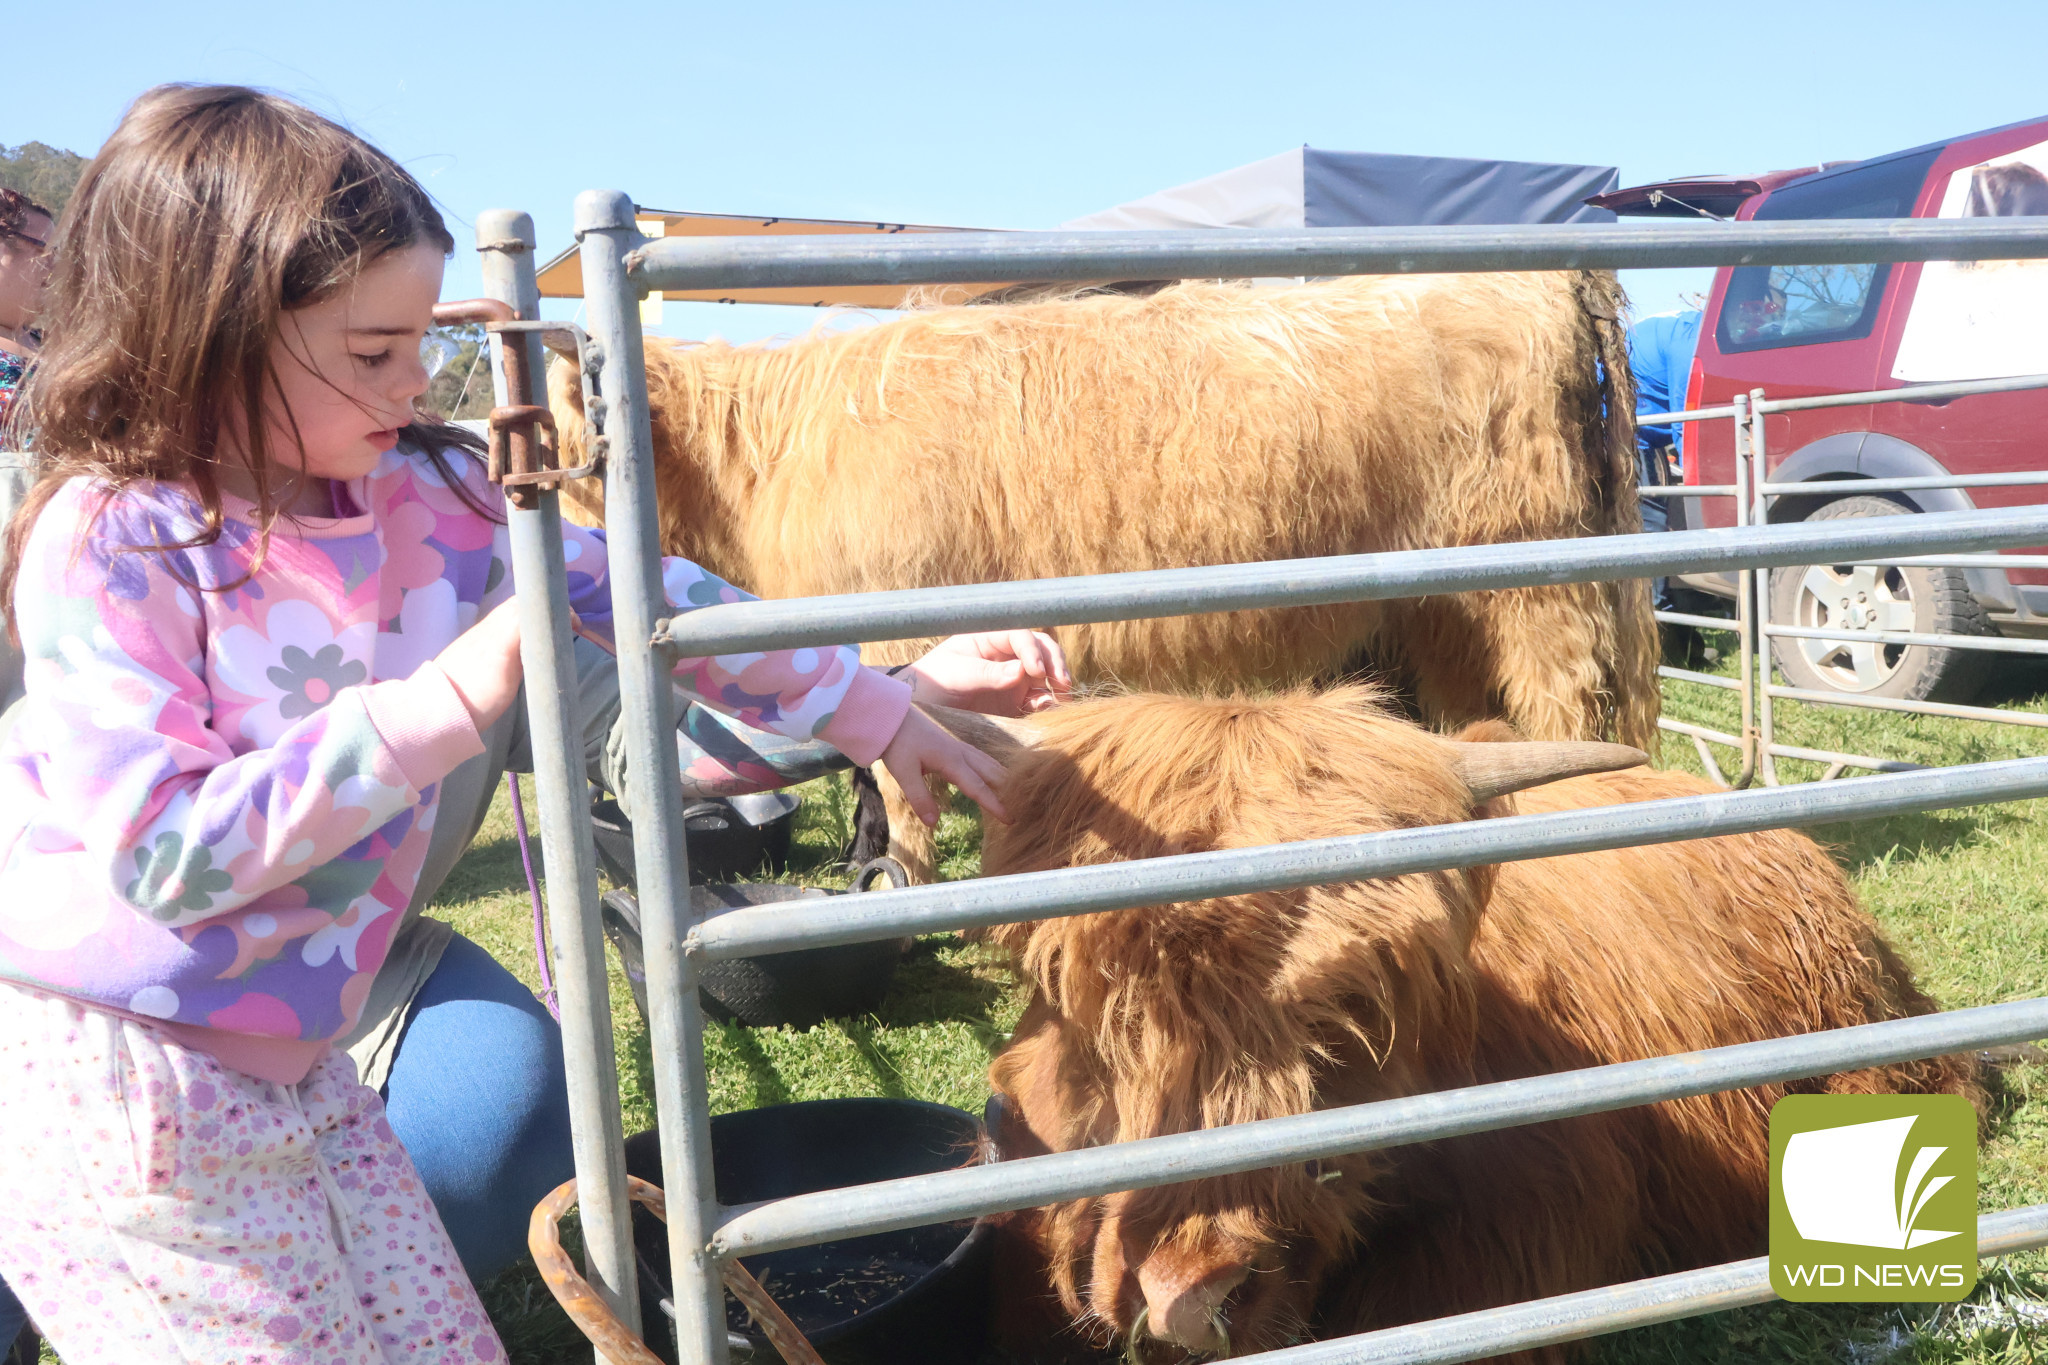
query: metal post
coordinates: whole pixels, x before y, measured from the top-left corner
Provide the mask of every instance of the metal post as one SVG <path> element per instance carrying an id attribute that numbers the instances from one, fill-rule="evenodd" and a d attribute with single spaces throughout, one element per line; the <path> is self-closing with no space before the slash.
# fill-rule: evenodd
<path id="1" fill-rule="evenodd" d="M 631 200 L 619 192 L 588 191 L 576 199 L 576 224 L 591 332 L 601 351 L 602 435 L 607 462 L 606 517 L 623 720 L 635 775 L 632 816 L 647 982 L 649 1025 L 664 1173 L 678 1353 L 686 1365 L 725 1365 L 728 1355 L 719 1268 L 705 1255 L 715 1207 L 703 1031 L 696 966 L 682 955 L 682 939 L 695 924 L 691 914 L 672 692 L 668 668 L 652 644 L 657 617 L 665 615 L 650 418 L 645 396 L 643 346 L 638 317 L 639 288 L 627 278 L 622 258 L 640 243 Z"/>
<path id="2" fill-rule="evenodd" d="M 1732 787 L 1739 789 L 1747 788 L 1756 776 L 1760 749 L 1755 717 L 1754 657 L 1756 646 L 1753 593 L 1754 571 L 1746 569 L 1737 572 L 1738 674 L 1740 681 L 1740 732 L 1742 739 L 1742 765 Z M 1739 529 L 1749 525 L 1750 501 L 1749 431 L 1746 395 L 1736 395 L 1733 401 L 1733 433 L 1735 444 L 1735 464 L 1734 525 Z"/>
<path id="3" fill-rule="evenodd" d="M 548 910 L 560 1003 L 574 1157 L 586 1257 L 586 1277 L 622 1321 L 638 1322 L 637 1289 L 604 947 L 590 821 L 581 799 L 587 784 L 580 765 L 582 727 L 575 712 L 577 690 L 557 492 L 527 488 L 507 509 L 513 576 L 518 589 L 526 706 L 548 892 Z M 491 210 L 479 215 L 476 228 L 485 291 L 529 320 L 539 317 L 533 222 L 523 211 Z M 494 377 L 500 405 L 535 403 L 543 364 L 539 337 L 530 333 L 501 335 Z"/>
<path id="4" fill-rule="evenodd" d="M 1772 748 L 1775 741 L 1771 692 L 1772 648 L 1770 627 L 1772 571 L 1767 569 L 1754 573 L 1757 672 L 1755 685 L 1758 724 L 1757 769 L 1767 786 L 1779 785 Z M 1749 481 L 1752 500 L 1751 524 L 1760 526 L 1768 524 L 1769 518 L 1763 489 L 1769 478 L 1766 432 L 1765 396 L 1762 388 L 1754 388 L 1748 395 L 1750 441 L 1748 445 Z"/>

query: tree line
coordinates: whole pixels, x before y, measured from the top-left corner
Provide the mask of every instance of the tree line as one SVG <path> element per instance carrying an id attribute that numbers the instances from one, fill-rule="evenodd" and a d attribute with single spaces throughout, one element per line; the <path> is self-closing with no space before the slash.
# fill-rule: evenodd
<path id="1" fill-rule="evenodd" d="M 0 145 L 0 188 L 12 189 L 58 214 L 63 212 L 88 160 L 73 152 L 36 141 L 29 141 L 17 146 Z"/>

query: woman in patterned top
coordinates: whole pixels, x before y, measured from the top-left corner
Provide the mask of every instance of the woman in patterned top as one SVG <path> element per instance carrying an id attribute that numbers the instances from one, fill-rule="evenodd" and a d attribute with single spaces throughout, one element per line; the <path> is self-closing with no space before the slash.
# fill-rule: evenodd
<path id="1" fill-rule="evenodd" d="M 53 214 L 14 190 L 0 188 L 0 450 L 9 446 L 4 434 L 7 415 L 38 341 L 31 325 L 49 270 L 48 244 L 53 230 Z"/>

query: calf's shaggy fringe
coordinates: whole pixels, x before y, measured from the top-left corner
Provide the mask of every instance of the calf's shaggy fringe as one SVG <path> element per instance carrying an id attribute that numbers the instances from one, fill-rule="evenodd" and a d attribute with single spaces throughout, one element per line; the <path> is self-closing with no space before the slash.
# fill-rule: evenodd
<path id="1" fill-rule="evenodd" d="M 761 596 L 785 597 L 1637 531 L 1632 404 L 1613 277 L 1585 273 L 1344 279 L 1278 288 L 1187 281 L 1146 297 L 1099 294 L 1017 306 L 937 308 L 852 334 L 814 335 L 781 348 L 647 345 L 662 543 Z M 1370 653 L 1439 725 L 1504 715 L 1529 737 L 1652 739 L 1658 709 L 1654 628 L 1644 584 L 1625 582 L 1089 625 L 1057 631 L 1082 677 L 1164 690 L 1286 685 L 1346 675 Z M 582 460 L 581 389 L 558 369 L 552 394 L 567 459 Z M 594 479 L 565 486 L 581 517 L 602 517 Z M 921 645 L 901 641 L 875 651 L 885 662 L 914 658 Z"/>
<path id="2" fill-rule="evenodd" d="M 990 1074 L 1010 1114 L 998 1139 L 1006 1156 L 1087 1146 L 1931 1012 L 1933 1008 L 1821 847 L 1796 831 L 1767 832 L 1069 918 L 992 930 L 1035 989 L 1024 1019 Z M 1953 1056 L 1075 1202 L 1015 1216 L 1003 1248 L 1004 1323 L 1026 1358 L 1060 1339 L 1098 1347 L 1131 1331 L 1145 1309 L 1154 1333 L 1190 1295 L 1199 1336 L 1213 1320 L 1234 1352 L 1423 1319 L 1757 1254 L 1764 1244 L 1769 1105 L 1787 1091 L 1982 1093 L 1974 1061 Z M 987 829 L 982 870 L 994 875 L 1692 794 L 1712 789 L 1691 777 L 1639 768 L 1554 782 L 1474 808 L 1445 741 L 1386 713 L 1376 693 L 1352 688 L 1253 699 L 1134 696 L 1077 704 L 1033 720 L 1041 738 L 1014 761 L 1002 794 L 1015 823 Z M 1468 741 L 1514 738 L 1496 721 L 1465 732 Z"/>

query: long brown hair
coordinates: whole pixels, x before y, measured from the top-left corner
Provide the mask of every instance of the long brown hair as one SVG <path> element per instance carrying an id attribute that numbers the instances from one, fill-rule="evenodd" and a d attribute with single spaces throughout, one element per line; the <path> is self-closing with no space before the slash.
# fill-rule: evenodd
<path id="1" fill-rule="evenodd" d="M 84 172 L 55 232 L 53 268 L 42 318 L 46 341 L 9 418 L 18 444 L 33 449 L 39 480 L 6 532 L 6 565 L 0 588 L 11 626 L 14 577 L 32 522 L 64 479 L 93 476 L 113 492 L 147 480 L 180 483 L 195 492 L 203 508 L 202 531 L 188 542 L 137 549 L 174 549 L 214 543 L 224 522 L 215 455 L 224 434 L 233 431 L 256 487 L 260 531 L 266 538 L 277 516 L 275 466 L 259 414 L 284 397 L 268 356 L 281 314 L 330 298 L 385 253 L 427 243 L 452 252 L 453 238 L 423 187 L 389 157 L 343 127 L 276 95 L 236 86 L 163 85 L 140 96 Z M 437 422 L 416 422 L 403 432 L 448 476 L 447 449 L 478 450 L 470 434 Z"/>

